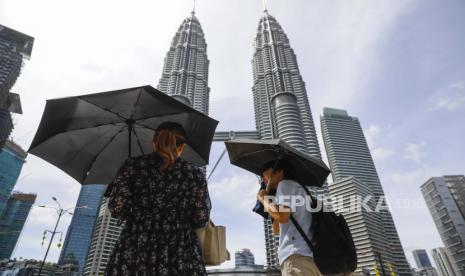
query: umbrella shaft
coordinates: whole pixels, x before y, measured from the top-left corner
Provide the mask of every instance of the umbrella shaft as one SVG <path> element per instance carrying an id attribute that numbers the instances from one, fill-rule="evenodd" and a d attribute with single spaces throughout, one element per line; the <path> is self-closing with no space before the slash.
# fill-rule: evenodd
<path id="1" fill-rule="evenodd" d="M 128 133 L 129 137 L 128 142 L 128 158 L 131 158 L 132 146 L 132 134 L 133 126 L 132 124 L 128 124 Z"/>

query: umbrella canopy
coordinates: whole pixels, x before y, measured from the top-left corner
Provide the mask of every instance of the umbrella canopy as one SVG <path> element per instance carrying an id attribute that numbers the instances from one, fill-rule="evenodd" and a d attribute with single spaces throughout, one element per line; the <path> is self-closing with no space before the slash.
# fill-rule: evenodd
<path id="1" fill-rule="evenodd" d="M 295 180 L 300 183 L 307 186 L 322 186 L 330 171 L 323 161 L 319 159 L 306 154 L 294 148 L 280 139 L 266 140 L 244 139 L 236 139 L 225 142 L 227 148 L 231 163 L 235 165 L 258 175 L 262 175 L 264 165 L 267 163 L 279 159 L 285 160 L 293 166 L 296 172 Z"/>
<path id="2" fill-rule="evenodd" d="M 28 151 L 61 169 L 82 184 L 106 184 L 111 182 L 119 168 L 129 156 L 137 156 L 153 152 L 151 141 L 157 127 L 164 122 L 175 122 L 181 125 L 185 129 L 187 136 L 186 148 L 181 158 L 199 165 L 204 165 L 208 164 L 210 149 L 216 127 L 218 122 L 150 86 L 142 86 L 133 88 L 79 96 L 48 100 L 38 130 Z"/>

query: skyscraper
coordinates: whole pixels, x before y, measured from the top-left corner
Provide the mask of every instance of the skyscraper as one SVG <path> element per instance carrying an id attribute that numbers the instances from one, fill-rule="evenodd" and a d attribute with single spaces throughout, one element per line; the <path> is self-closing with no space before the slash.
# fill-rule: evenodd
<path id="1" fill-rule="evenodd" d="M 71 223 L 68 228 L 66 236 L 59 260 L 59 264 L 66 264 L 70 263 L 79 267 L 79 272 L 82 273 L 83 271 L 94 227 L 103 193 L 105 192 L 106 185 L 100 184 L 95 184 L 93 185 L 82 185 L 78 199 Z"/>
<path id="2" fill-rule="evenodd" d="M 422 249 L 417 249 L 419 250 L 413 250 L 412 253 L 414 257 L 416 264 L 418 268 L 431 268 L 432 266 L 427 253 L 426 250 Z"/>
<path id="3" fill-rule="evenodd" d="M 334 204 L 335 212 L 343 214 L 350 228 L 353 240 L 356 246 L 358 259 L 357 272 L 370 271 L 374 271 L 375 266 L 381 267 L 381 260 L 388 271 L 388 264 L 392 264 L 392 259 L 384 258 L 378 254 L 384 251 L 387 243 L 382 219 L 380 215 L 360 207 L 355 205 L 362 200 L 369 197 L 375 197 L 369 185 L 352 176 L 351 177 L 344 177 L 329 184 L 329 194 L 334 199 L 341 200 L 340 204 Z M 372 210 L 376 210 L 376 203 L 373 199 L 367 202 L 368 207 Z"/>
<path id="4" fill-rule="evenodd" d="M 281 138 L 296 148 L 321 159 L 319 146 L 304 82 L 300 74 L 296 56 L 290 45 L 288 37 L 276 19 L 265 10 L 258 24 L 257 33 L 254 44 L 254 52 L 252 61 L 253 71 L 253 95 L 256 127 L 261 139 Z M 278 238 L 272 232 L 270 219 L 265 219 L 264 223 L 267 258 L 267 265 L 271 267 L 278 267 L 277 249 L 278 245 Z"/>
<path id="5" fill-rule="evenodd" d="M 439 276 L 456 276 L 456 275 L 452 266 L 450 259 L 446 250 L 443 246 L 439 248 L 434 248 L 431 252 L 433 259 L 436 264 L 437 268 L 438 268 Z"/>
<path id="6" fill-rule="evenodd" d="M 21 171 L 26 158 L 28 154 L 22 148 L 11 140 L 6 140 L 4 147 L 0 151 L 0 216 L 2 213 L 2 211 L 5 207 L 12 191 L 17 181 Z"/>
<path id="7" fill-rule="evenodd" d="M 455 272 L 458 275 L 465 275 L 465 175 L 450 175 L 441 177 L 433 177 L 421 186 L 421 191 L 443 242 Z"/>
<path id="8" fill-rule="evenodd" d="M 10 92 L 20 73 L 24 58 L 28 59 L 31 54 L 34 39 L 27 35 L 4 26 L 0 24 L 0 107 L 0 149 L 8 137 L 13 127 L 11 116 L 10 112 L 21 113 L 21 109 L 18 95 Z"/>
<path id="9" fill-rule="evenodd" d="M 209 109 L 209 97 L 210 89 L 208 86 L 208 76 L 209 62 L 206 51 L 207 46 L 202 28 L 193 11 L 190 16 L 184 20 L 176 32 L 164 61 L 164 65 L 161 77 L 157 88 L 161 91 L 164 92 L 202 112 L 208 115 Z"/>
<path id="10" fill-rule="evenodd" d="M 250 249 L 245 249 L 245 248 L 240 251 L 237 251 L 235 254 L 235 266 L 236 268 L 247 267 L 254 267 L 255 265 L 255 261 L 254 256 L 251 251 Z"/>
<path id="11" fill-rule="evenodd" d="M 119 238 L 122 229 L 122 225 L 118 219 L 111 217 L 111 214 L 108 208 L 108 202 L 107 198 L 103 198 L 95 225 L 88 253 L 84 270 L 84 275 L 93 275 L 91 276 L 103 275 L 114 247 Z"/>
<path id="12" fill-rule="evenodd" d="M 374 202 L 378 205 L 379 200 L 384 198 L 384 193 L 370 152 L 359 121 L 357 118 L 349 116 L 346 110 L 342 110 L 329 108 L 325 108 L 321 120 L 321 125 L 324 142 L 334 182 L 336 183 L 347 177 L 353 177 L 367 187 L 372 194 Z M 390 212 L 388 208 L 381 208 L 379 212 L 375 212 L 376 219 L 381 224 L 373 226 L 369 224 L 369 237 L 361 237 L 371 240 L 373 244 L 370 248 L 363 244 L 362 239 L 354 241 L 356 246 L 359 259 L 359 270 L 366 266 L 363 262 L 370 258 L 380 263 L 382 259 L 385 264 L 390 264 L 398 275 L 412 275 L 408 264 L 393 220 Z M 338 193 L 345 189 L 346 185 L 340 185 L 336 187 L 329 186 L 330 194 Z M 356 235 L 357 220 L 347 221 L 352 233 Z M 362 220 L 368 220 L 368 217 L 361 217 Z M 357 196 L 357 191 L 352 194 Z"/>
<path id="13" fill-rule="evenodd" d="M 36 194 L 25 194 L 17 192 L 14 192 L 10 197 L 4 210 L 0 217 L 0 260 L 6 259 L 10 258 L 12 254 L 31 208 L 34 203 L 36 198 Z"/>
<path id="14" fill-rule="evenodd" d="M 209 62 L 206 52 L 207 46 L 201 26 L 193 11 L 190 16 L 183 20 L 174 37 L 169 50 L 164 61 L 164 65 L 158 87 L 159 90 L 188 105 L 208 115 L 209 105 L 208 68 Z M 111 217 L 105 197 L 102 202 L 94 229 L 84 271 L 85 275 L 100 275 L 105 269 L 114 246 L 120 235 L 122 227 L 117 219 Z"/>

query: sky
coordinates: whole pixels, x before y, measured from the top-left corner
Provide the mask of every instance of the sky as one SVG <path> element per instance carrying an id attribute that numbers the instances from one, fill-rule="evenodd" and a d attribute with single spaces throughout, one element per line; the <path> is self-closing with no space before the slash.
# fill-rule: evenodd
<path id="1" fill-rule="evenodd" d="M 342 108 L 360 120 L 373 156 L 403 246 L 409 261 L 414 266 L 411 250 L 423 248 L 429 250 L 443 245 L 418 188 L 432 176 L 465 174 L 465 122 L 465 31 L 465 2 L 458 0 L 441 1 L 429 0 L 285 0 L 268 0 L 268 12 L 275 17 L 284 29 L 296 54 L 301 74 L 305 82 L 323 156 L 326 162 L 320 129 L 319 118 L 324 107 Z M 25 149 L 29 147 L 39 123 L 46 99 L 99 92 L 148 84 L 156 86 L 160 77 L 164 59 L 174 34 L 184 18 L 190 15 L 194 2 L 188 0 L 152 1 L 29 0 L 0 0 L 0 23 L 35 37 L 33 51 L 12 91 L 20 94 L 24 114 L 14 116 L 13 139 Z M 252 66 L 253 42 L 262 12 L 261 0 L 197 0 L 196 12 L 205 34 L 209 61 L 210 115 L 220 121 L 218 130 L 255 130 L 252 93 Z M 210 179 L 209 188 L 213 204 L 212 217 L 214 223 L 227 226 L 227 246 L 232 253 L 242 248 L 251 248 L 258 264 L 266 264 L 263 220 L 251 211 L 258 188 L 255 176 L 232 166 L 226 156 Z M 36 204 L 53 205 L 51 197 L 56 196 L 63 206 L 74 207 L 81 187 L 79 183 L 58 169 L 33 155 L 29 155 L 14 190 L 38 193 Z M 43 230 L 52 228 L 57 217 L 53 210 L 33 207 L 13 256 L 27 258 L 41 259 L 46 249 L 41 243 Z M 214 164 L 224 148 L 224 143 L 214 143 L 209 164 Z M 59 255 L 56 239 L 47 260 L 56 261 Z M 60 222 L 59 230 L 65 233 L 71 219 L 68 215 Z M 234 267 L 233 259 L 221 267 Z"/>

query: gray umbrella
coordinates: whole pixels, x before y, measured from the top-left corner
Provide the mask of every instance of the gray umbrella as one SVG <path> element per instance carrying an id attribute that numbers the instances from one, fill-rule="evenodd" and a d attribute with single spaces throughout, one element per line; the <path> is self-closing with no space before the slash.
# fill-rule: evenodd
<path id="1" fill-rule="evenodd" d="M 38 130 L 28 151 L 61 169 L 82 184 L 108 184 L 114 177 L 118 169 L 129 156 L 137 156 L 153 152 L 151 142 L 155 130 L 161 123 L 169 121 L 178 123 L 183 126 L 187 134 L 187 146 L 181 158 L 199 165 L 204 165 L 208 164 L 210 149 L 216 127 L 218 122 L 150 86 L 143 86 L 120 90 L 58 99 L 48 100 Z"/>
<path id="2" fill-rule="evenodd" d="M 235 165 L 258 175 L 261 175 L 264 165 L 268 162 L 280 159 L 288 161 L 294 168 L 296 172 L 296 181 L 307 186 L 322 186 L 330 171 L 323 161 L 319 159 L 306 154 L 294 148 L 280 139 L 266 140 L 244 139 L 236 139 L 225 142 L 231 163 Z"/>

